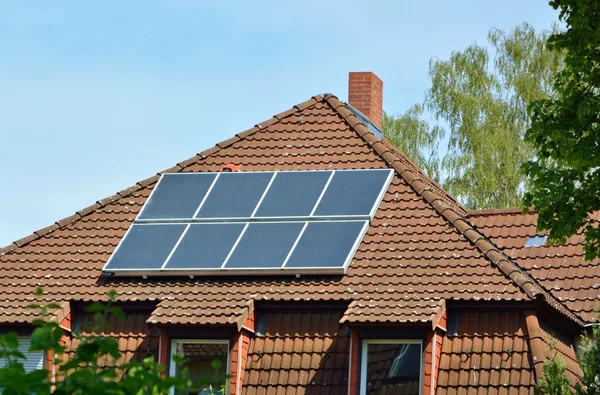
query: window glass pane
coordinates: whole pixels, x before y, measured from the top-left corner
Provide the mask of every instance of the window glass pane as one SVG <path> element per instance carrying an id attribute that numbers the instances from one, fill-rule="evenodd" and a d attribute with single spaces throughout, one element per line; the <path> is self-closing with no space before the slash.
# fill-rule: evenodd
<path id="1" fill-rule="evenodd" d="M 366 378 L 367 382 L 366 389 L 366 394 L 371 395 L 389 394 L 410 395 L 418 395 L 420 390 L 421 350 L 421 344 L 396 344 L 368 344 L 367 367 Z"/>
<path id="2" fill-rule="evenodd" d="M 37 369 L 44 369 L 44 351 L 29 351 L 31 344 L 31 340 L 29 336 L 19 336 L 19 344 L 17 350 L 25 356 L 26 360 L 19 360 L 19 362 L 23 364 L 26 373 L 29 373 Z M 0 368 L 4 368 L 8 364 L 8 360 L 3 357 L 0 360 Z"/>
<path id="3" fill-rule="evenodd" d="M 198 382 L 201 378 L 211 377 L 213 379 L 207 384 L 202 385 L 199 392 L 176 392 L 177 395 L 199 394 L 203 395 L 208 394 L 216 394 L 225 393 L 224 389 L 227 382 L 226 378 L 228 361 L 228 345 L 225 343 L 206 343 L 192 342 L 188 343 L 182 342 L 176 344 L 176 353 L 183 353 L 188 362 L 182 366 L 189 370 L 190 377 L 196 386 Z M 213 366 L 214 361 L 220 361 L 220 366 L 217 370 Z"/>
<path id="4" fill-rule="evenodd" d="M 527 241 L 525 246 L 526 248 L 535 247 L 540 247 L 544 245 L 547 239 L 547 235 L 534 235 L 536 236 L 529 237 Z"/>

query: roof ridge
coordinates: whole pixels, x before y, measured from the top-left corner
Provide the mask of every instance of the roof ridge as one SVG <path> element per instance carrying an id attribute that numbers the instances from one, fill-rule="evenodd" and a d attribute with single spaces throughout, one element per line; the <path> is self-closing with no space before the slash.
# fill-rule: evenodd
<path id="1" fill-rule="evenodd" d="M 203 151 L 188 159 L 178 163 L 174 166 L 159 172 L 155 175 L 137 182 L 134 186 L 122 190 L 109 197 L 96 201 L 96 203 L 77 211 L 72 215 L 64 218 L 55 222 L 51 225 L 34 231 L 32 234 L 19 239 L 4 247 L 0 248 L 0 256 L 4 255 L 31 242 L 73 223 L 97 210 L 146 187 L 158 181 L 161 175 L 167 173 L 174 173 L 182 170 L 199 159 L 203 160 L 215 153 L 251 135 L 272 125 L 293 114 L 304 110 L 324 100 L 323 95 L 315 95 L 310 99 L 295 105 L 290 109 L 276 114 L 271 118 L 257 124 L 253 127 L 249 129 L 236 134 L 233 137 L 215 144 L 215 146 Z"/>
<path id="2" fill-rule="evenodd" d="M 539 284 L 537 280 L 525 271 L 499 248 L 473 226 L 468 220 L 442 201 L 442 198 L 435 193 L 419 178 L 415 176 L 415 171 L 407 166 L 386 144 L 373 135 L 361 121 L 335 96 L 327 94 L 324 98 L 340 115 L 357 134 L 390 166 L 422 197 L 439 213 L 473 244 L 507 277 L 527 295 L 534 300 L 542 297 L 546 303 L 579 325 L 583 325 L 581 319 Z"/>
<path id="3" fill-rule="evenodd" d="M 382 142 L 386 145 L 389 150 L 393 152 L 398 156 L 400 160 L 406 161 L 411 168 L 411 171 L 419 173 L 419 177 L 423 177 L 437 189 L 438 194 L 442 193 L 444 198 L 446 198 L 450 200 L 452 204 L 456 206 L 462 212 L 458 213 L 462 216 L 463 215 L 467 215 L 469 211 L 462 204 L 456 200 L 456 198 L 446 191 L 434 180 L 430 177 L 416 164 L 400 149 L 392 144 L 387 138 L 383 137 Z"/>
<path id="4" fill-rule="evenodd" d="M 507 208 L 490 208 L 474 210 L 467 210 L 467 217 L 480 216 L 490 215 L 507 214 L 535 214 L 536 212 L 533 207 L 526 212 L 523 211 L 523 208 L 519 207 L 509 207 Z"/>

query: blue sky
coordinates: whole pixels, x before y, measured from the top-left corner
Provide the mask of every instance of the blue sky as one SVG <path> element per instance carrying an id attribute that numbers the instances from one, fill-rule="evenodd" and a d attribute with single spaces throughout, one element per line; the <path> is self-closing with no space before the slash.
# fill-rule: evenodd
<path id="1" fill-rule="evenodd" d="M 384 82 L 384 109 L 390 113 L 402 112 L 421 100 L 429 85 L 428 64 L 432 56 L 447 58 L 452 50 L 460 50 L 472 43 L 485 43 L 488 30 L 493 27 L 508 30 L 525 20 L 538 29 L 548 29 L 558 16 L 543 0 L 508 0 L 494 2 L 476 0 L 384 1 L 206 1 L 196 0 L 60 1 L 0 0 L 0 167 L 4 179 L 0 185 L 0 246 L 6 245 L 183 160 L 318 93 L 331 92 L 346 101 L 348 71 L 374 71 Z"/>

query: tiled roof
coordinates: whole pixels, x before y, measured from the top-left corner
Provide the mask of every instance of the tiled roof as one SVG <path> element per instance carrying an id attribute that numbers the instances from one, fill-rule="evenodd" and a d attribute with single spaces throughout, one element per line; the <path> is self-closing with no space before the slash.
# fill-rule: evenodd
<path id="1" fill-rule="evenodd" d="M 570 312 L 558 303 L 532 278 L 478 231 L 465 219 L 463 210 L 399 153 L 377 138 L 334 96 L 317 96 L 181 163 L 164 172 L 196 172 L 219 171 L 222 165 L 233 162 L 242 165 L 242 170 L 283 170 L 377 168 L 394 167 L 396 174 L 368 231 L 345 275 L 341 277 L 252 277 L 177 279 L 140 279 L 100 278 L 101 269 L 143 205 L 159 177 L 152 177 L 78 212 L 74 215 L 0 250 L 0 309 L 6 309 L 30 297 L 36 287 L 42 286 L 49 301 L 87 301 L 104 299 L 108 290 L 116 290 L 120 301 L 157 301 L 161 303 L 149 321 L 156 324 L 235 324 L 247 310 L 245 305 L 252 300 L 346 300 L 352 303 L 341 321 L 354 323 L 427 321 L 441 300 L 529 300 L 541 296 L 566 316 L 575 319 Z"/>
<path id="2" fill-rule="evenodd" d="M 99 361 L 100 366 L 120 366 L 124 363 L 135 361 L 140 361 L 150 356 L 158 357 L 159 336 L 157 328 L 151 328 L 145 323 L 150 313 L 136 312 L 127 312 L 127 320 L 121 320 L 111 315 L 106 325 L 101 331 L 96 331 L 86 325 L 94 322 L 93 314 L 85 313 L 78 315 L 76 319 L 83 325 L 79 329 L 84 336 L 92 334 L 104 337 L 109 337 L 118 340 L 121 358 L 116 361 L 110 357 L 106 357 Z M 79 341 L 74 338 L 67 341 L 67 352 L 69 356 L 79 344 Z"/>
<path id="3" fill-rule="evenodd" d="M 349 338 L 338 324 L 343 312 L 282 312 L 280 313 L 270 313 L 262 318 L 266 320 L 263 334 L 251 339 L 245 371 L 243 395 L 270 394 L 292 395 L 317 394 L 348 394 L 348 362 Z"/>
<path id="4" fill-rule="evenodd" d="M 595 312 L 600 306 L 600 258 L 593 261 L 585 261 L 582 249 L 582 244 L 585 237 L 581 234 L 571 237 L 565 245 L 534 247 L 525 247 L 528 238 L 538 234 L 536 230 L 537 214 L 533 213 L 523 214 L 520 209 L 506 209 L 502 210 L 484 210 L 470 213 L 469 221 L 532 276 L 536 278 L 540 284 L 585 321 L 590 322 L 594 321 L 597 316 Z M 596 212 L 594 218 L 600 221 L 600 212 Z"/>
<path id="5" fill-rule="evenodd" d="M 539 322 L 543 340 L 545 344 L 546 348 L 545 352 L 546 356 L 545 360 L 554 356 L 559 360 L 565 361 L 566 371 L 566 376 L 574 388 L 575 383 L 580 381 L 582 377 L 581 371 L 577 361 L 577 356 L 573 342 L 570 338 L 559 332 L 546 321 L 541 321 Z"/>
<path id="6" fill-rule="evenodd" d="M 447 395 L 473 393 L 518 395 L 533 394 L 535 371 L 529 348 L 528 332 L 523 312 L 497 312 L 460 312 L 458 328 L 455 336 L 446 336 L 443 340 L 439 370 L 437 395 Z"/>

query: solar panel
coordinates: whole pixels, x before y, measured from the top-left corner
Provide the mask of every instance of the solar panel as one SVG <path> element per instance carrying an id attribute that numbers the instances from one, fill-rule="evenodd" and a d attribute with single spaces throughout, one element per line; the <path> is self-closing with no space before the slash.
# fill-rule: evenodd
<path id="1" fill-rule="evenodd" d="M 278 217 L 309 216 L 311 213 L 322 191 L 332 174 L 332 171 L 311 171 L 309 172 L 278 172 L 275 177 L 254 216 L 255 217 Z"/>
<path id="2" fill-rule="evenodd" d="M 376 207 L 379 203 L 385 191 L 382 187 L 388 185 L 392 174 L 390 170 L 352 170 L 350 171 L 339 171 L 335 172 L 314 213 L 315 216 L 372 216 Z"/>
<path id="3" fill-rule="evenodd" d="M 229 218 L 250 217 L 274 174 L 270 172 L 242 173 L 235 172 L 231 173 L 220 173 L 218 178 L 195 218 Z"/>
<path id="4" fill-rule="evenodd" d="M 349 256 L 354 253 L 365 233 L 368 225 L 368 221 L 334 221 L 330 222 L 312 222 L 308 224 L 300 239 L 286 264 L 286 268 L 344 268 L 347 264 L 349 260 Z"/>
<path id="5" fill-rule="evenodd" d="M 225 265 L 224 269 L 241 268 L 281 268 L 291 248 L 297 239 L 300 232 L 303 226 L 303 222 L 290 222 L 284 223 L 278 222 L 249 223 L 246 230 Z"/>
<path id="6" fill-rule="evenodd" d="M 133 224 L 103 269 L 112 274 L 128 275 L 235 274 L 281 273 L 286 271 L 294 273 L 325 274 L 344 273 L 368 227 L 368 222 L 374 215 L 394 175 L 391 169 L 371 170 L 337 170 L 223 173 L 180 173 L 163 175 Z"/>
<path id="7" fill-rule="evenodd" d="M 212 173 L 175 173 L 163 175 L 140 213 L 137 219 L 179 219 L 192 218 L 206 193 L 218 174 Z"/>
<path id="8" fill-rule="evenodd" d="M 245 226 L 243 223 L 226 224 L 220 223 L 212 224 L 191 224 L 183 237 L 162 269 L 219 269 L 222 265 Z"/>
<path id="9" fill-rule="evenodd" d="M 127 233 L 107 263 L 104 270 L 124 269 L 129 270 L 139 270 L 160 269 L 169 254 L 181 236 L 187 225 L 183 224 L 134 224 Z"/>

